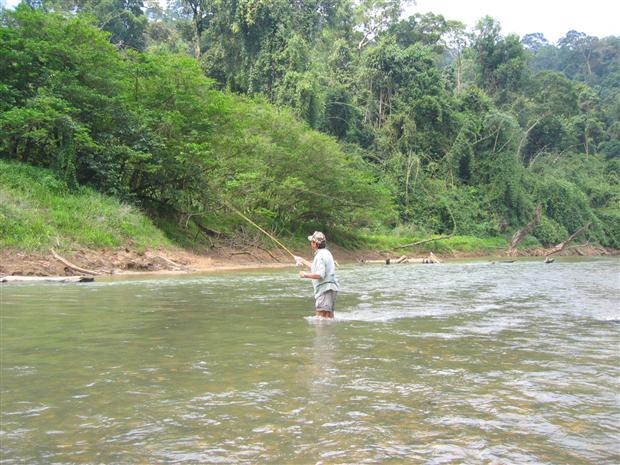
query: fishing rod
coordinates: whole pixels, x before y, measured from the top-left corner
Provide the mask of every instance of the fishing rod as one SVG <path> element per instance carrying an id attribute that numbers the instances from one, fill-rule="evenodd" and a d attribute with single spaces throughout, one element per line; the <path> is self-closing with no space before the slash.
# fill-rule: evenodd
<path id="1" fill-rule="evenodd" d="M 255 227 L 260 231 L 266 235 L 282 248 L 297 262 L 297 256 L 294 254 L 283 244 L 276 238 L 260 226 L 253 221 L 232 205 L 228 202 L 221 199 L 221 203 L 244 219 Z M 334 260 L 336 267 L 340 267 L 339 266 L 338 262 Z"/>

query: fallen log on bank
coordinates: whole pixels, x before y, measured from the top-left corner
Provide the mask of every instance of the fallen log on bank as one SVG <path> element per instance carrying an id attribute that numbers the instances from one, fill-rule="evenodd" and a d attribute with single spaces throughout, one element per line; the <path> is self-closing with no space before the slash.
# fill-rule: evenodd
<path id="1" fill-rule="evenodd" d="M 14 282 L 19 283 L 21 282 L 26 283 L 33 282 L 31 283 L 47 282 L 70 283 L 93 282 L 95 277 L 89 276 L 68 276 L 56 277 L 34 276 L 5 276 L 0 278 L 0 283 L 9 283 Z"/>
<path id="2" fill-rule="evenodd" d="M 51 249 L 50 249 L 53 256 L 59 261 L 64 264 L 67 268 L 72 269 L 81 273 L 89 274 L 90 275 L 101 275 L 101 273 L 93 270 L 89 270 L 78 266 L 73 264 L 62 257 L 55 252 L 53 248 Z"/>
<path id="3" fill-rule="evenodd" d="M 365 259 L 359 260 L 360 263 L 365 264 L 383 264 L 387 265 L 394 264 L 414 264 L 412 263 L 426 264 L 441 263 L 441 261 L 431 252 L 428 257 L 422 258 L 409 258 L 405 255 L 402 256 L 395 259 L 391 258 L 382 259 L 364 260 Z"/>
<path id="4" fill-rule="evenodd" d="M 536 208 L 534 217 L 525 227 L 519 230 L 513 235 L 506 252 L 508 256 L 513 256 L 516 251 L 516 247 L 533 229 L 537 225 L 540 220 L 541 216 L 541 207 L 540 205 Z"/>
<path id="5" fill-rule="evenodd" d="M 560 252 L 571 242 L 582 233 L 588 229 L 591 223 L 587 223 L 576 231 L 564 241 L 558 244 L 552 248 L 545 251 L 545 257 L 549 257 L 550 255 L 555 254 Z"/>
<path id="6" fill-rule="evenodd" d="M 173 261 L 167 258 L 162 255 L 158 255 L 154 258 L 159 258 L 167 264 L 172 267 L 172 270 L 176 271 L 180 270 L 184 270 L 185 268 L 184 266 Z"/>

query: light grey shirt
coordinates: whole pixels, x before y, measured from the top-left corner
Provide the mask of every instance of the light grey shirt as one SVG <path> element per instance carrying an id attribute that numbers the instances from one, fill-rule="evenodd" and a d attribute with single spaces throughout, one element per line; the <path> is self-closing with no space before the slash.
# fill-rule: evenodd
<path id="1" fill-rule="evenodd" d="M 323 278 L 319 279 L 312 279 L 312 283 L 314 288 L 315 298 L 327 291 L 332 290 L 339 291 L 339 284 L 335 272 L 335 263 L 332 255 L 327 248 L 323 249 L 318 249 L 315 253 L 311 268 L 311 273 L 318 274 Z"/>

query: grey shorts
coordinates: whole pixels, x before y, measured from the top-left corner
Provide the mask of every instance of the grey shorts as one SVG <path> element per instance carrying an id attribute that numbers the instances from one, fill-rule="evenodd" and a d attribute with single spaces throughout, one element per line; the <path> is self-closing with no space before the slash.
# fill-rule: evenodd
<path id="1" fill-rule="evenodd" d="M 328 290 L 321 294 L 315 298 L 315 309 L 318 310 L 331 311 L 332 313 L 335 309 L 335 304 L 337 296 L 337 291 L 333 290 Z"/>

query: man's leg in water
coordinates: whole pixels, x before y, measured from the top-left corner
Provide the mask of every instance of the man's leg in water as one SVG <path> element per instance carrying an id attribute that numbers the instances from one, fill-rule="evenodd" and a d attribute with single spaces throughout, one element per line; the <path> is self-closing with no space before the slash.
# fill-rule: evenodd
<path id="1" fill-rule="evenodd" d="M 335 301 L 337 293 L 331 290 L 319 295 L 316 299 L 316 316 L 326 318 L 334 318 Z"/>
<path id="2" fill-rule="evenodd" d="M 322 310 L 317 309 L 316 311 L 316 315 L 317 317 L 328 318 L 334 318 L 334 311 Z"/>

